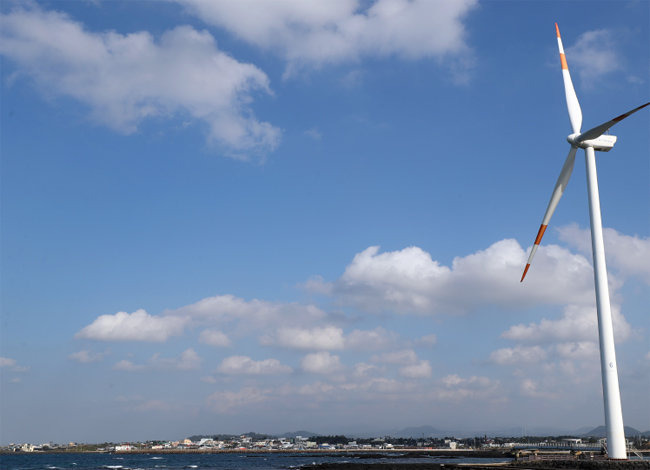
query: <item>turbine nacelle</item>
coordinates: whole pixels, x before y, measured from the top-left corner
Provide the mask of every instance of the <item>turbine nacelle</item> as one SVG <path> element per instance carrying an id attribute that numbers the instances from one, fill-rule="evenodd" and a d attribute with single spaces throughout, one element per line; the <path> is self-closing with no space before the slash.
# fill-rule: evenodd
<path id="1" fill-rule="evenodd" d="M 583 148 L 591 147 L 597 151 L 607 152 L 612 149 L 617 140 L 616 136 L 608 134 L 604 134 L 592 139 L 582 140 L 579 138 L 583 135 L 574 133 L 567 137 L 567 141 L 573 146 Z"/>

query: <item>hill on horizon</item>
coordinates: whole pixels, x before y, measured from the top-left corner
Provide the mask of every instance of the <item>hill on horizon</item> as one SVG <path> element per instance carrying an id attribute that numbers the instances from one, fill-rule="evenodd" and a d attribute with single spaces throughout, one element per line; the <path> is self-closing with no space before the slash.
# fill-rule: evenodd
<path id="1" fill-rule="evenodd" d="M 583 434 L 584 436 L 595 437 L 601 438 L 606 437 L 606 428 L 603 424 Z M 632 427 L 628 426 L 624 426 L 624 433 L 626 437 L 632 437 L 646 434 Z"/>

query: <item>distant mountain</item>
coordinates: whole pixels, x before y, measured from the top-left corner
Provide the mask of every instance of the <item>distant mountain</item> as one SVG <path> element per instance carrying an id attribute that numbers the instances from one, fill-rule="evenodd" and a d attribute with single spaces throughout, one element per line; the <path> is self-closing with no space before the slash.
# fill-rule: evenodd
<path id="1" fill-rule="evenodd" d="M 586 435 L 593 429 L 593 425 L 591 426 L 583 426 L 575 430 L 574 430 L 572 434 L 578 436 L 582 436 Z"/>
<path id="2" fill-rule="evenodd" d="M 583 434 L 585 436 L 603 438 L 601 437 L 606 437 L 606 426 L 601 425 Z M 633 437 L 646 433 L 642 433 L 638 430 L 629 426 L 624 426 L 624 433 L 626 437 Z"/>

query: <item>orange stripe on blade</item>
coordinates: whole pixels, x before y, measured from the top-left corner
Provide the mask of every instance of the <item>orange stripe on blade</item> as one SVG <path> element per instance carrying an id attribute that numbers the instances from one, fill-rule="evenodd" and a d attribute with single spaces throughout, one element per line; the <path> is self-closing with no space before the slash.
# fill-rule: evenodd
<path id="1" fill-rule="evenodd" d="M 543 224 L 541 225 L 534 243 L 535 245 L 539 245 L 547 227 L 548 226 Z"/>
<path id="2" fill-rule="evenodd" d="M 560 34 L 559 28 L 557 23 L 555 23 L 557 37 L 559 38 L 561 37 Z"/>
<path id="3" fill-rule="evenodd" d="M 522 276 L 520 282 L 524 282 L 523 281 L 527 273 L 530 266 L 530 264 L 527 264 L 525 268 Z"/>
<path id="4" fill-rule="evenodd" d="M 565 55 L 564 53 L 560 53 L 561 64 L 561 68 L 564 70 L 568 70 L 568 66 Z"/>

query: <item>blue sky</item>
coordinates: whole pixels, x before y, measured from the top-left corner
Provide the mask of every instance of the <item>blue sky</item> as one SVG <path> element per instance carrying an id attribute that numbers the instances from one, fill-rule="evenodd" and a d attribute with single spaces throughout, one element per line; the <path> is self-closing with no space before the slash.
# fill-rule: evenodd
<path id="1" fill-rule="evenodd" d="M 2 2 L 2 62 L 2 216 L 1 441 L 88 441 L 180 438 L 195 433 L 315 431 L 356 433 L 426 424 L 467 433 L 509 428 L 571 430 L 603 422 L 583 152 L 526 280 L 520 285 L 521 271 L 568 148 L 565 138 L 570 132 L 554 29 L 558 21 L 587 129 L 649 100 L 650 4 L 642 1 L 556 2 L 463 1 L 205 2 L 183 0 L 164 2 L 76 1 Z M 650 263 L 650 116 L 645 109 L 611 130 L 619 139 L 613 151 L 597 155 L 625 425 L 650 429 L 649 267 Z"/>

